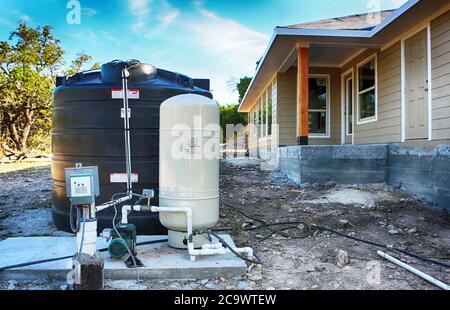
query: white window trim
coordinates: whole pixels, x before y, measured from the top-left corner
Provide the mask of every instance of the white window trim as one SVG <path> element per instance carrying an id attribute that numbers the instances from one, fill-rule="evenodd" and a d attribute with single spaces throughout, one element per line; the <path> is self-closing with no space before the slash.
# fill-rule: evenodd
<path id="1" fill-rule="evenodd" d="M 257 138 L 258 138 L 258 123 L 257 125 L 258 119 L 258 107 L 255 107 L 255 108 L 254 112 L 252 112 L 253 114 L 253 118 L 252 123 L 254 127 L 254 131 L 253 136 Z"/>
<path id="2" fill-rule="evenodd" d="M 353 121 L 352 128 L 353 134 L 351 135 L 352 139 L 352 144 L 355 144 L 355 94 L 354 96 L 355 90 L 355 76 L 354 69 L 353 67 L 341 74 L 341 143 L 342 145 L 346 144 L 346 140 L 347 136 L 346 137 L 347 129 L 346 131 L 347 120 L 345 119 L 346 99 L 346 87 L 347 77 L 351 75 L 353 91 L 352 102 L 352 107 Z"/>
<path id="3" fill-rule="evenodd" d="M 348 78 L 344 81 L 345 83 L 345 99 L 346 111 L 350 110 L 349 109 L 349 105 L 351 105 L 352 109 L 352 119 L 354 120 L 354 79 L 353 74 L 352 72 L 352 76 Z M 347 137 L 349 137 L 353 136 L 354 130 L 354 122 L 353 120 L 352 123 L 352 133 L 349 133 L 350 126 L 349 121 L 349 115 L 346 115 L 345 122 L 345 130 L 344 132 Z M 351 81 L 352 87 L 352 99 L 350 103 L 347 100 L 347 90 L 348 82 Z"/>
<path id="4" fill-rule="evenodd" d="M 357 65 L 356 80 L 356 111 L 357 109 L 356 117 L 356 121 L 357 125 L 361 125 L 379 121 L 378 120 L 378 57 L 377 52 L 361 62 Z M 375 60 L 375 86 L 372 87 L 361 92 L 359 90 L 359 68 L 373 60 Z M 375 90 L 375 116 L 368 118 L 360 119 L 360 95 L 368 92 L 374 90 Z"/>
<path id="5" fill-rule="evenodd" d="M 259 109 L 260 117 L 259 116 L 258 120 L 261 119 L 260 128 L 260 139 L 261 141 L 264 137 L 264 125 L 263 108 L 263 97 L 261 96 L 259 100 L 260 101 L 259 105 Z"/>
<path id="6" fill-rule="evenodd" d="M 431 33 L 431 20 L 425 26 L 419 27 L 412 32 L 405 36 L 401 40 L 401 135 L 402 143 L 406 141 L 406 79 L 405 77 L 406 73 L 405 42 L 411 38 L 425 29 L 427 29 L 427 59 L 428 73 L 427 71 L 428 79 L 428 141 L 433 141 L 432 132 L 433 134 L 432 114 L 432 56 Z"/>
<path id="7" fill-rule="evenodd" d="M 308 78 L 326 78 L 327 80 L 327 97 L 326 116 L 327 114 L 326 121 L 326 133 L 324 134 L 314 134 L 316 133 L 309 134 L 309 138 L 314 139 L 330 139 L 331 137 L 331 132 L 330 125 L 331 115 L 330 117 L 331 111 L 330 107 L 331 97 L 331 83 L 330 74 L 310 74 Z M 309 109 L 309 112 L 323 112 L 323 110 L 319 109 Z"/>
<path id="8" fill-rule="evenodd" d="M 265 92 L 265 96 L 266 112 L 265 110 L 266 117 L 265 132 L 265 136 L 269 138 L 269 92 L 267 88 Z"/>

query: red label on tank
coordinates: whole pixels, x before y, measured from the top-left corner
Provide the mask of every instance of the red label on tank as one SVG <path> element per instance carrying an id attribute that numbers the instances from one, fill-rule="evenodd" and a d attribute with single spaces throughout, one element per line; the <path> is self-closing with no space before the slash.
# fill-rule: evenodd
<path id="1" fill-rule="evenodd" d="M 127 183 L 127 174 L 125 173 L 110 173 L 110 183 Z M 131 175 L 131 179 L 132 183 L 136 183 L 140 182 L 138 180 L 139 176 L 138 173 L 132 173 Z"/>
<path id="2" fill-rule="evenodd" d="M 112 99 L 123 99 L 124 97 L 123 89 L 112 89 L 111 91 Z M 128 99 L 139 99 L 140 97 L 140 90 L 130 89 L 128 91 Z"/>

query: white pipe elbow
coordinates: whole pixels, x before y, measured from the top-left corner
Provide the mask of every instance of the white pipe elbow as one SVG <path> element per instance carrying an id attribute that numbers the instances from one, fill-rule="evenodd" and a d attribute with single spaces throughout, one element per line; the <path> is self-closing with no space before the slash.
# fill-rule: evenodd
<path id="1" fill-rule="evenodd" d="M 122 208 L 122 216 L 121 223 L 124 224 L 128 224 L 128 214 L 132 209 L 133 208 L 129 205 L 124 205 Z"/>

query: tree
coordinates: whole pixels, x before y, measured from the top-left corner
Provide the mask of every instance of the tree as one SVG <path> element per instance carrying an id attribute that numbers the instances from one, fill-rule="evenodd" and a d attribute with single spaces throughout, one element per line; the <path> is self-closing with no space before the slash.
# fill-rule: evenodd
<path id="1" fill-rule="evenodd" d="M 248 124 L 248 120 L 247 113 L 242 113 L 238 112 L 239 105 L 242 101 L 249 86 L 253 78 L 247 77 L 243 77 L 237 83 L 235 82 L 234 90 L 238 92 L 239 96 L 239 104 L 233 105 L 226 105 L 220 107 L 220 120 L 222 129 L 225 134 L 226 132 L 226 125 L 232 124 L 233 125 L 241 124 L 245 126 Z"/>
<path id="2" fill-rule="evenodd" d="M 53 86 L 51 75 L 62 63 L 63 51 L 58 40 L 52 35 L 50 26 L 32 28 L 21 22 L 17 29 L 10 34 L 9 41 L 0 41 L 0 65 L 2 86 L 0 90 L 0 112 L 2 116 L 2 127 L 6 127 L 9 138 L 17 150 L 22 151 L 26 150 L 26 143 L 36 119 L 47 119 L 46 115 L 51 106 L 51 97 Z M 48 130 L 49 121 L 39 124 Z"/>
<path id="3" fill-rule="evenodd" d="M 249 87 L 252 80 L 252 78 L 246 76 L 246 77 L 241 78 L 239 82 L 236 85 L 236 90 L 238 91 L 239 95 L 239 103 L 241 103 Z"/>
<path id="4" fill-rule="evenodd" d="M 77 54 L 77 58 L 71 62 L 70 69 L 65 72 L 65 75 L 71 75 L 81 71 L 84 65 L 91 62 L 92 61 L 92 57 L 83 52 L 81 52 Z M 100 63 L 94 63 L 91 68 L 92 69 L 100 69 Z"/>
<path id="5" fill-rule="evenodd" d="M 233 125 L 242 124 L 245 126 L 247 125 L 247 118 L 245 113 L 242 113 L 238 112 L 239 105 L 229 105 L 225 106 L 221 106 L 220 109 L 220 116 L 221 116 L 220 120 L 222 129 L 225 130 L 226 126 L 226 125 L 231 124 Z"/>
<path id="6" fill-rule="evenodd" d="M 55 73 L 59 71 L 64 64 L 63 59 L 64 52 L 59 41 L 51 32 L 52 28 L 48 26 L 33 28 L 27 26 L 25 22 L 20 22 L 17 29 L 10 34 L 9 41 L 0 41 L 0 148 L 11 152 L 15 150 L 25 153 L 30 136 L 48 138 L 51 128 L 51 114 L 52 92 L 55 86 L 54 81 Z M 72 69 L 82 66 L 87 59 L 91 57 L 81 53 L 73 63 Z"/>

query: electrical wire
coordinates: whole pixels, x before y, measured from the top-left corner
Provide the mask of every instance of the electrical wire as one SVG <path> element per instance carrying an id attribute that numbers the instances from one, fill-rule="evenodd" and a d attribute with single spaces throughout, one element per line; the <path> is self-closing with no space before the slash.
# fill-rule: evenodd
<path id="1" fill-rule="evenodd" d="M 238 252 L 221 237 L 216 233 L 210 230 L 206 230 L 208 231 L 199 231 L 192 234 L 193 235 L 203 234 L 207 234 L 211 241 L 210 235 L 211 235 L 217 238 L 220 243 L 225 247 L 229 249 L 232 253 L 243 260 L 248 262 L 254 264 L 262 265 L 262 263 L 258 256 L 253 253 L 256 260 L 251 259 L 242 254 Z"/>
<path id="2" fill-rule="evenodd" d="M 81 216 L 79 208 L 75 206 L 71 203 L 70 205 L 69 218 L 70 226 L 73 233 L 77 233 L 78 232 L 80 228 L 79 226 L 80 216 Z M 74 225 L 73 220 L 73 208 L 76 207 L 76 222 Z"/>
<path id="3" fill-rule="evenodd" d="M 0 272 L 6 270 L 17 268 L 25 267 L 44 263 L 58 261 L 72 258 L 75 256 L 73 255 L 67 255 L 69 256 L 65 256 L 54 258 L 46 259 L 23 263 L 8 266 L 0 267 Z M 135 246 L 142 246 L 156 244 L 168 242 L 168 239 L 162 239 L 160 240 L 154 240 L 135 244 L 137 245 Z M 104 252 L 108 251 L 108 248 L 103 248 L 98 250 L 100 252 Z"/>
<path id="4" fill-rule="evenodd" d="M 113 228 L 118 237 L 122 240 L 129 254 L 132 259 L 136 273 L 137 286 L 138 285 L 140 285 L 140 280 L 139 273 L 136 260 L 132 252 L 125 241 L 122 236 L 117 229 L 116 226 L 115 220 L 116 220 L 118 212 L 117 211 L 117 206 L 115 198 L 115 195 L 121 195 L 119 194 L 114 194 L 112 197 L 113 205 L 115 213 L 112 222 Z"/>
<path id="5" fill-rule="evenodd" d="M 368 244 L 374 246 L 382 248 L 387 248 L 387 245 L 382 244 L 378 242 L 371 241 L 362 239 L 360 238 L 345 234 L 325 226 L 312 224 L 311 227 L 317 228 L 319 230 L 332 232 L 333 233 L 350 239 Z M 408 256 L 438 265 L 448 268 L 450 268 L 450 263 L 449 263 L 431 258 L 425 257 L 411 252 L 396 248 L 397 247 L 392 247 L 391 249 L 395 251 L 399 252 Z"/>
<path id="6" fill-rule="evenodd" d="M 247 214 L 245 212 L 230 204 L 225 202 L 221 193 L 222 204 L 234 210 L 247 218 L 262 224 L 248 229 L 244 229 L 244 231 L 249 231 L 267 228 L 271 230 L 270 234 L 257 241 L 253 246 L 255 246 L 265 241 L 274 235 L 277 234 L 283 235 L 290 238 L 305 238 L 311 235 L 311 228 L 314 228 L 320 231 L 328 231 L 343 237 L 347 238 L 380 248 L 388 248 L 388 246 L 379 242 L 367 240 L 342 233 L 338 231 L 322 225 L 311 224 L 301 221 L 297 221 L 277 223 L 270 223 Z M 445 262 L 430 258 L 424 257 L 415 253 L 399 249 L 395 247 L 391 247 L 391 249 L 411 257 L 448 268 L 450 268 L 450 263 Z M 284 233 L 284 231 L 298 227 L 298 225 L 303 225 L 304 229 L 305 235 L 297 237 Z M 282 225 L 297 225 L 279 229 L 273 229 L 272 226 L 279 226 Z M 223 231 L 228 228 L 221 228 L 219 229 Z M 232 231 L 232 228 L 227 229 Z"/>
<path id="7" fill-rule="evenodd" d="M 81 240 L 80 247 L 78 252 L 78 256 L 81 258 L 82 251 L 83 247 L 85 231 L 86 220 L 84 220 L 82 226 Z"/>
<path id="8" fill-rule="evenodd" d="M 302 222 L 289 222 L 273 223 L 269 223 L 264 220 L 259 219 L 253 216 L 248 215 L 248 214 L 234 206 L 224 201 L 222 193 L 221 198 L 222 204 L 231 208 L 242 215 L 254 221 L 263 224 L 253 229 L 268 228 L 272 233 L 265 237 L 264 236 L 263 241 L 268 239 L 272 236 L 276 234 L 289 238 L 294 239 L 304 239 L 310 235 L 310 227 L 308 223 Z M 293 229 L 298 228 L 298 225 L 304 225 L 303 231 L 304 231 L 303 235 L 299 236 L 290 235 L 284 232 L 284 231 Z M 297 225 L 294 227 L 290 226 L 290 227 L 279 229 L 273 229 L 272 226 L 279 226 L 282 225 Z M 255 244 L 261 243 L 260 241 Z"/>

